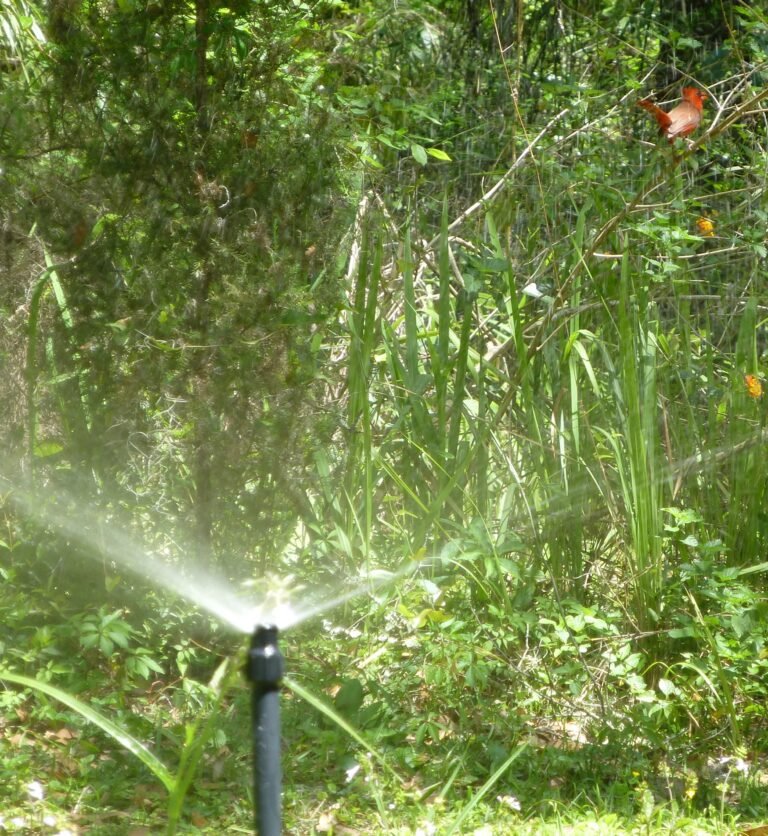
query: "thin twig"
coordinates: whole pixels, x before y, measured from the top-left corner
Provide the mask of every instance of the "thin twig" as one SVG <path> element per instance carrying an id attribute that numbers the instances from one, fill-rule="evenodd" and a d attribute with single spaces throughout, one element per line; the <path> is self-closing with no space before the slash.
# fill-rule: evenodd
<path id="1" fill-rule="evenodd" d="M 563 109 L 552 119 L 545 126 L 529 143 L 512 165 L 492 187 L 477 201 L 465 210 L 448 225 L 447 231 L 450 233 L 458 227 L 466 220 L 478 211 L 486 206 L 504 186 L 514 172 L 519 168 L 541 139 L 558 120 L 567 113 L 569 109 Z M 429 242 L 428 249 L 434 248 L 440 240 L 440 233 Z"/>

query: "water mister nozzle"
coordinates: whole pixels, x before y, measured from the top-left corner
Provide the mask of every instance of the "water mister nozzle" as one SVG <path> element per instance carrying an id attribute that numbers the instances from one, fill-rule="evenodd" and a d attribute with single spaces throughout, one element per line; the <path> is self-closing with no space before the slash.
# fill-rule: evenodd
<path id="1" fill-rule="evenodd" d="M 284 673 L 284 658 L 278 647 L 278 628 L 273 625 L 256 626 L 252 637 L 245 672 L 249 681 L 253 683 L 252 702 L 252 725 L 254 756 L 254 793 L 256 832 L 262 836 L 281 836 L 281 784 L 279 686 Z"/>
<path id="2" fill-rule="evenodd" d="M 256 627 L 252 636 L 246 671 L 247 679 L 257 685 L 272 685 L 277 688 L 284 673 L 284 658 L 278 647 L 278 628 L 274 625 L 261 625 Z"/>

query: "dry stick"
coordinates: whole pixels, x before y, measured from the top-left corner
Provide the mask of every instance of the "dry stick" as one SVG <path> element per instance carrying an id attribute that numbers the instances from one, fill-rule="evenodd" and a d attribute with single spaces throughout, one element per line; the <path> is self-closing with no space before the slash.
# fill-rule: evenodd
<path id="1" fill-rule="evenodd" d="M 735 454 L 758 445 L 768 443 L 768 428 L 762 428 L 760 432 L 737 443 L 717 449 L 706 455 L 702 453 L 695 454 L 670 467 L 670 475 L 676 475 L 682 479 L 691 472 L 700 472 L 706 464 L 713 463 L 720 464 Z"/>
<path id="2" fill-rule="evenodd" d="M 449 234 L 475 213 L 489 204 L 510 178 L 513 173 L 517 170 L 531 153 L 540 140 L 559 119 L 568 112 L 568 109 L 563 109 L 545 125 L 543 129 L 531 140 L 512 165 L 491 188 L 477 201 L 465 210 L 448 225 L 446 232 Z M 425 244 L 424 249 L 425 258 L 429 258 L 429 254 L 433 253 L 442 235 L 442 231 Z M 454 276 L 459 277 L 458 269 L 451 249 L 449 246 L 449 255 Z"/>
<path id="3" fill-rule="evenodd" d="M 540 140 L 559 119 L 568 112 L 568 109 L 563 109 L 533 138 L 511 166 L 494 185 L 494 186 L 477 201 L 465 210 L 453 221 L 449 225 L 446 232 L 450 233 L 476 212 L 487 205 L 503 187 L 514 172 L 518 169 Z M 440 233 L 433 238 L 427 245 L 427 250 L 432 250 L 440 240 Z"/>

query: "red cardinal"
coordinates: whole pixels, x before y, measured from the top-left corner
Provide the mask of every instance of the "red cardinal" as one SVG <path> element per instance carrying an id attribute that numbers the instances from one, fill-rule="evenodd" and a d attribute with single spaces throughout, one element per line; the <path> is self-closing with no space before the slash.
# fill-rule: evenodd
<path id="1" fill-rule="evenodd" d="M 684 87 L 682 91 L 683 101 L 667 113 L 653 103 L 647 100 L 638 100 L 638 105 L 652 113 L 660 127 L 660 131 L 672 143 L 678 136 L 686 136 L 691 133 L 700 125 L 703 103 L 709 96 L 695 87 Z"/>

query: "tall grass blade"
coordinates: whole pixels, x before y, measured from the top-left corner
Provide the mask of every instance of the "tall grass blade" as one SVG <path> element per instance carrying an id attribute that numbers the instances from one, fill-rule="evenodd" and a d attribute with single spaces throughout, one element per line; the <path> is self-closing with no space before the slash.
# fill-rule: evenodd
<path id="1" fill-rule="evenodd" d="M 497 769 L 487 780 L 462 811 L 446 832 L 446 836 L 452 836 L 452 834 L 462 832 L 461 828 L 466 820 L 475 808 L 480 802 L 493 788 L 507 770 L 527 749 L 529 744 L 526 743 L 519 746 Z"/>
<path id="2" fill-rule="evenodd" d="M 64 704 L 79 714 L 89 722 L 95 725 L 111 737 L 120 745 L 140 760 L 171 793 L 175 787 L 176 779 L 162 762 L 142 743 L 115 723 L 91 707 L 58 687 L 0 668 L 0 679 L 43 693 Z"/>
<path id="3" fill-rule="evenodd" d="M 395 780 L 402 784 L 402 779 L 382 755 L 363 738 L 358 731 L 325 702 L 317 697 L 294 680 L 287 677 L 283 679 L 283 684 L 303 700 L 325 716 L 340 728 L 371 755 Z"/>

